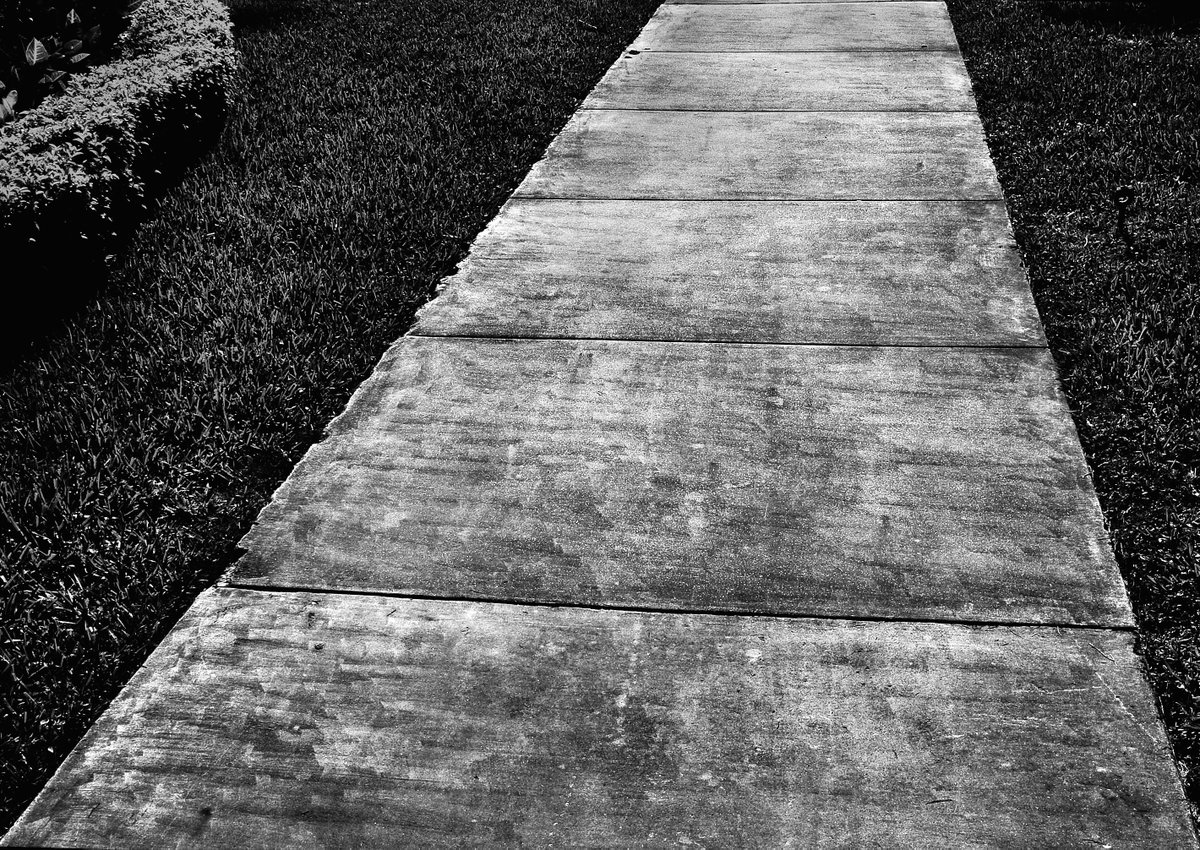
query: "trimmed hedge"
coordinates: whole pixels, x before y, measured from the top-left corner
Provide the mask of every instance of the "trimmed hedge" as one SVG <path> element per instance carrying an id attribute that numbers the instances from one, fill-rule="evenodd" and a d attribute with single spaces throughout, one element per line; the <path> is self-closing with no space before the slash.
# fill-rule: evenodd
<path id="1" fill-rule="evenodd" d="M 96 269 L 117 238 L 125 232 L 170 163 L 184 162 L 219 129 L 234 80 L 236 58 L 228 13 L 221 0 L 146 0 L 134 13 L 117 43 L 115 60 L 73 79 L 67 92 L 46 101 L 0 129 L 0 231 L 5 235 L 7 265 L 36 270 L 49 277 L 48 299 L 61 300 L 69 279 L 63 273 Z"/>

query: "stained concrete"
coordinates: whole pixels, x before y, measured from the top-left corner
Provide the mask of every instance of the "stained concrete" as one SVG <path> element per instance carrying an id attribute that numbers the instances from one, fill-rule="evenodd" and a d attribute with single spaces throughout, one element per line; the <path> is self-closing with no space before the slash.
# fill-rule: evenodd
<path id="1" fill-rule="evenodd" d="M 941 3 L 941 0 L 664 0 L 664 5 L 705 5 L 728 4 L 803 4 L 826 3 L 855 3 L 878 2 L 934 2 Z"/>
<path id="2" fill-rule="evenodd" d="M 677 110 L 949 111 L 975 111 L 969 80 L 960 58 L 951 53 L 885 52 L 844 53 L 686 53 L 652 52 L 628 53 L 612 66 L 584 103 L 582 108 Z"/>
<path id="3" fill-rule="evenodd" d="M 897 50 L 956 50 L 957 46 L 948 13 L 942 3 L 925 2 L 702 5 L 662 5 L 631 46 L 632 50 L 727 52 Z"/>
<path id="4" fill-rule="evenodd" d="M 1035 349 L 924 349 L 409 338 L 394 347 L 323 441 L 302 461 L 242 544 L 248 551 L 231 576 L 239 584 L 656 608 L 1047 623 L 1130 624 L 1127 601 L 1103 533 L 1102 522 L 1048 353 Z"/>
<path id="5" fill-rule="evenodd" d="M 442 293 L 421 311 L 415 328 L 419 334 L 682 340 L 722 340 L 773 343 L 1043 345 L 1041 325 L 1012 239 L 1002 202 L 745 202 L 513 200 L 475 242 L 470 256 Z"/>
<path id="6" fill-rule="evenodd" d="M 422 314 L 419 334 L 615 335 L 625 340 L 410 338 L 398 342 L 260 517 L 227 589 L 204 593 L 5 840 L 10 844 L 129 846 L 409 845 L 414 846 L 1196 846 L 1161 729 L 1131 646 L 1131 617 L 1076 438 L 1018 271 L 978 118 L 964 107 L 964 72 L 941 4 L 855 3 L 665 7 L 501 213 L 445 296 Z M 896 82 L 905 51 L 915 58 L 908 88 Z M 675 84 L 669 67 L 704 77 Z"/>
<path id="7" fill-rule="evenodd" d="M 12 843 L 132 847 L 460 846 L 813 847 L 1187 847 L 1188 820 L 1172 794 L 1172 768 L 1127 633 L 673 615 L 227 590 L 204 594 L 6 840 Z"/>
<path id="8" fill-rule="evenodd" d="M 577 112 L 515 192 L 515 197 L 740 200 L 832 199 L 901 200 L 994 200 L 1002 198 L 977 115 L 969 113 L 858 112 L 793 113 L 584 110 Z"/>

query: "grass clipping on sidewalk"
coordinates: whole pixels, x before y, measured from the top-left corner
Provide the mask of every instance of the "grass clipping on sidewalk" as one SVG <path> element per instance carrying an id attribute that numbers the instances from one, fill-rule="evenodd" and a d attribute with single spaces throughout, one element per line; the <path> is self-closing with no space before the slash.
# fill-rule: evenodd
<path id="1" fill-rule="evenodd" d="M 217 148 L 172 191 L 133 239 L 96 301 L 0 375 L 0 777 L 0 831 L 7 827 L 190 600 L 234 559 L 236 542 L 285 476 L 444 275 L 448 274 L 584 96 L 648 18 L 659 0 L 231 0 L 242 65 L 241 93 Z"/>
<path id="2" fill-rule="evenodd" d="M 1172 12 L 1176 4 L 1123 2 L 1029 2 L 1025 0 L 950 0 L 949 6 L 1047 334 L 1057 360 L 1138 621 L 1139 643 L 1195 814 L 1200 799 L 1200 12 L 1183 18 Z"/>

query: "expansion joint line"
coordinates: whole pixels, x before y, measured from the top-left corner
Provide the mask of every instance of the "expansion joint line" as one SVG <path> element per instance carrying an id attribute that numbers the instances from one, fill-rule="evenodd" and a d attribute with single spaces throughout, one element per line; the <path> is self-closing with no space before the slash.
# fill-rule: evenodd
<path id="1" fill-rule="evenodd" d="M 1081 631 L 1133 632 L 1136 626 L 1126 624 L 1041 622 L 1028 620 L 972 619 L 945 617 L 895 617 L 868 615 L 845 615 L 797 612 L 699 608 L 682 606 L 674 607 L 622 604 L 588 603 L 566 600 L 551 601 L 510 599 L 503 597 L 424 594 L 389 591 L 310 587 L 299 585 L 267 585 L 232 581 L 219 583 L 216 588 L 262 593 L 373 597 L 425 602 L 443 602 L 455 604 L 489 604 L 533 608 L 572 609 L 644 614 L 849 622 L 946 625 L 980 628 L 1016 628 L 1067 629 Z"/>

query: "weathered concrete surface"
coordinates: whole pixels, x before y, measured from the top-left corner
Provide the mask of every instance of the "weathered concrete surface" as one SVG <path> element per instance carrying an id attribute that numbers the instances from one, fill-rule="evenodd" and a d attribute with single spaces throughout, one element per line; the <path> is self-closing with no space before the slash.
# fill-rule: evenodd
<path id="1" fill-rule="evenodd" d="M 131 847 L 194 846 L 273 847 L 319 846 L 742 847 L 1191 847 L 1190 830 L 1152 705 L 1125 633 L 650 614 L 224 590 L 203 595 L 6 840 L 11 843 Z"/>
<path id="2" fill-rule="evenodd" d="M 746 202 L 514 200 L 487 228 L 446 290 L 419 313 L 416 333 L 440 335 L 886 344 L 1042 345 L 1041 325 L 1008 226 L 1002 202 Z"/>
<path id="3" fill-rule="evenodd" d="M 828 3 L 855 3 L 878 2 L 924 2 L 924 0 L 664 0 L 664 5 L 697 5 L 752 4 L 805 4 Z M 928 2 L 942 2 L 942 0 L 928 0 Z"/>
<path id="4" fill-rule="evenodd" d="M 923 2 L 874 3 L 744 4 L 732 5 L 662 5 L 631 46 L 631 50 L 727 52 L 894 50 L 957 50 L 957 44 L 946 8 L 943 3 Z"/>
<path id="5" fill-rule="evenodd" d="M 952 53 L 894 52 L 824 53 L 686 53 L 644 52 L 625 55 L 614 64 L 583 104 L 583 108 L 678 110 L 975 111 L 968 77 L 960 57 Z"/>
<path id="6" fill-rule="evenodd" d="M 797 112 L 792 113 L 586 110 L 578 111 L 516 191 L 515 197 L 746 200 L 753 199 L 990 200 L 1003 198 L 977 116 L 969 113 Z"/>
<path id="7" fill-rule="evenodd" d="M 231 573 L 236 584 L 657 608 L 986 621 L 1127 625 L 1131 616 L 1049 354 L 1037 349 L 922 349 L 407 338 L 392 348 L 323 442 L 311 449 L 242 543 L 249 551 Z"/>
<path id="8" fill-rule="evenodd" d="M 1041 627 L 1029 623 L 1129 627 L 1131 617 L 1049 355 L 1023 289 L 979 124 L 970 108 L 964 73 L 941 4 L 844 4 L 666 8 L 594 95 L 520 191 L 537 198 L 695 198 L 689 202 L 512 200 L 440 302 L 422 314 L 421 333 L 729 338 L 739 345 L 411 338 L 400 342 L 263 514 L 232 580 L 285 592 L 206 592 L 6 839 L 11 844 L 142 846 L 597 846 L 1196 847 L 1161 730 L 1125 630 Z M 910 623 L 775 619 L 755 612 L 922 620 Z M 453 602 L 454 596 L 572 604 L 571 608 Z M 364 595 L 372 590 L 440 596 L 429 601 Z M 853 343 L 838 347 L 751 345 L 760 341 Z M 933 624 L 939 619 L 1005 623 L 1000 627 Z M 821 201 L 745 204 L 753 198 Z"/>

